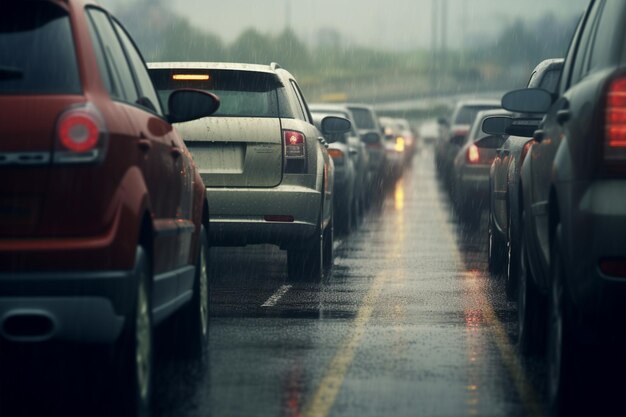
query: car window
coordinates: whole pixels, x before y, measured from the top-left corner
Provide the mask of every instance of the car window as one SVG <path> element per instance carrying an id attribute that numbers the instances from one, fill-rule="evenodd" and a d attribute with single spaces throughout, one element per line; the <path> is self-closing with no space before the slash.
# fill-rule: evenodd
<path id="1" fill-rule="evenodd" d="M 453 119 L 452 124 L 471 124 L 475 121 L 476 116 L 480 111 L 498 108 L 498 105 L 487 105 L 483 106 L 462 106 L 457 113 Z"/>
<path id="2" fill-rule="evenodd" d="M 597 29 L 591 50 L 589 66 L 589 72 L 605 68 L 615 63 L 619 57 L 615 50 L 618 41 L 623 40 L 623 35 L 617 34 L 615 29 L 624 27 L 620 23 L 624 18 L 624 8 L 622 2 L 611 1 L 613 2 L 605 2 L 600 16 L 598 20 Z"/>
<path id="3" fill-rule="evenodd" d="M 577 48 L 575 52 L 573 65 L 570 80 L 570 85 L 576 84 L 586 73 L 586 62 L 588 62 L 589 50 L 593 33 L 595 30 L 597 23 L 598 11 L 604 3 L 604 1 L 599 0 L 595 2 L 585 23 Z"/>
<path id="4" fill-rule="evenodd" d="M 561 73 L 561 69 L 552 69 L 554 70 L 549 70 L 544 73 L 542 78 L 539 84 L 539 87 L 552 93 L 555 93 L 557 88 Z"/>
<path id="5" fill-rule="evenodd" d="M 68 13 L 58 6 L 48 2 L 15 2 L 9 7 L 5 6 L 0 14 L 0 94 L 77 94 L 82 91 Z"/>
<path id="6" fill-rule="evenodd" d="M 159 114 L 162 114 L 160 102 L 149 75 L 144 61 L 133 42 L 129 37 L 124 29 L 114 20 L 113 22 L 118 35 L 121 40 L 134 71 L 142 96 L 137 103 Z"/>
<path id="7" fill-rule="evenodd" d="M 100 72 L 100 77 L 111 97 L 120 99 L 119 84 L 118 86 L 119 80 L 116 80 L 109 62 L 106 58 L 101 39 L 99 34 L 91 17 L 87 18 L 90 37 Z"/>
<path id="8" fill-rule="evenodd" d="M 298 102 L 299 106 L 299 116 L 300 114 L 302 120 L 308 121 L 307 114 L 308 113 L 303 100 L 295 83 L 292 79 L 291 81 L 291 85 Z"/>
<path id="9" fill-rule="evenodd" d="M 287 106 L 279 106 L 279 96 L 284 93 L 282 85 L 275 75 L 267 73 L 250 71 L 224 70 L 209 69 L 205 70 L 150 69 L 150 76 L 167 111 L 167 102 L 172 91 L 179 88 L 193 88 L 200 89 L 214 93 L 220 98 L 220 107 L 212 116 L 231 117 L 287 117 L 281 109 L 285 110 Z"/>
<path id="10" fill-rule="evenodd" d="M 88 14 L 97 30 L 107 60 L 113 76 L 112 78 L 116 80 L 115 84 L 120 86 L 119 96 L 112 97 L 135 104 L 139 98 L 139 96 L 136 85 L 125 55 L 108 17 L 104 12 L 96 9 L 88 9 Z"/>
<path id="11" fill-rule="evenodd" d="M 358 129 L 375 129 L 376 127 L 375 121 L 372 114 L 368 109 L 364 108 L 351 107 L 350 109 L 354 117 L 355 123 Z"/>

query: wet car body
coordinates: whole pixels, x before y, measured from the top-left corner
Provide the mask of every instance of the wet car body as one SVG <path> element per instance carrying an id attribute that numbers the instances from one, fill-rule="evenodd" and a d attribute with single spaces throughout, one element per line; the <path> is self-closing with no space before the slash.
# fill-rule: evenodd
<path id="1" fill-rule="evenodd" d="M 486 110 L 478 112 L 464 144 L 458 151 L 451 168 L 450 178 L 452 193 L 452 201 L 460 216 L 471 223 L 477 223 L 483 210 L 488 207 L 489 201 L 490 167 L 496 155 L 497 143 L 502 144 L 506 138 L 500 137 L 492 137 L 482 132 L 481 125 L 487 117 L 507 115 L 509 113 L 502 110 Z M 486 143 L 490 142 L 488 147 Z"/>
<path id="2" fill-rule="evenodd" d="M 194 342 L 207 343 L 208 298 L 202 298 L 198 285 L 206 285 L 206 242 L 204 228 L 208 226 L 208 212 L 203 184 L 187 149 L 171 123 L 176 112 L 179 121 L 209 115 L 220 104 L 214 96 L 194 91 L 177 92 L 172 104 L 173 114 L 164 114 L 142 58 L 126 31 L 108 12 L 88 0 L 26 2 L 14 5 L 0 19 L 0 50 L 14 50 L 0 69 L 0 126 L 5 138 L 0 145 L 0 169 L 4 178 L 13 178 L 0 184 L 0 318 L 0 344 L 44 350 L 53 343 L 83 347 L 108 346 L 113 353 L 114 363 L 102 358 L 102 373 L 111 373 L 120 407 L 130 414 L 149 407 L 151 387 L 152 328 L 180 311 L 191 326 L 196 319 L 203 321 L 181 337 L 181 347 Z"/>
<path id="3" fill-rule="evenodd" d="M 380 200 L 385 176 L 386 164 L 386 153 L 384 143 L 384 139 L 381 133 L 381 128 L 378 121 L 378 117 L 372 106 L 356 103 L 345 103 L 346 107 L 352 112 L 355 124 L 362 139 L 366 143 L 369 156 L 369 168 L 371 179 L 368 204 Z M 376 140 L 369 140 L 365 141 L 366 136 L 373 138 L 377 136 Z"/>
<path id="4" fill-rule="evenodd" d="M 166 96 L 175 86 L 186 85 L 222 95 L 222 109 L 210 117 L 177 126 L 195 158 L 207 190 L 207 198 L 212 206 L 210 236 L 214 245 L 235 246 L 264 243 L 275 244 L 288 251 L 288 268 L 290 278 L 320 280 L 332 265 L 334 165 L 328 153 L 326 140 L 315 126 L 305 100 L 293 76 L 277 64 L 263 65 L 232 63 L 198 63 L 167 62 L 149 64 L 151 75 L 160 94 Z M 314 264 L 309 268 L 303 258 L 309 259 L 309 253 Z"/>
<path id="5" fill-rule="evenodd" d="M 466 143 L 467 136 L 478 112 L 483 110 L 487 110 L 500 108 L 500 102 L 496 100 L 484 99 L 479 100 L 465 100 L 457 103 L 450 119 L 449 123 L 449 127 L 441 129 L 442 135 L 435 145 L 435 160 L 438 173 L 440 177 L 451 192 L 450 183 L 452 166 L 461 146 Z"/>
<path id="6" fill-rule="evenodd" d="M 578 371 L 582 365 L 591 365 L 593 360 L 606 364 L 601 368 L 608 373 L 619 372 L 615 363 L 623 351 L 625 322 L 622 314 L 626 289 L 624 285 L 626 252 L 625 221 L 626 171 L 624 167 L 623 113 L 625 89 L 624 75 L 625 67 L 623 26 L 626 16 L 626 3 L 601 1 L 591 1 L 576 31 L 566 58 L 557 96 L 538 90 L 529 92 L 517 91 L 503 97 L 503 105 L 513 110 L 520 109 L 519 98 L 525 96 L 532 105 L 527 108 L 539 114 L 547 110 L 543 124 L 534 137 L 536 141 L 522 165 L 520 194 L 524 235 L 521 246 L 518 300 L 520 343 L 530 351 L 539 349 L 547 343 L 549 398 L 556 409 L 566 410 L 593 401 L 593 397 L 582 397 L 577 394 L 585 391 L 593 374 Z M 621 376 L 606 375 L 596 382 L 606 389 L 618 387 L 623 392 L 624 386 Z M 602 348 L 601 359 L 593 359 L 584 353 L 591 347 Z M 618 356 L 603 354 L 615 347 Z"/>
<path id="7" fill-rule="evenodd" d="M 358 153 L 354 146 L 354 142 L 360 146 L 360 140 L 358 136 L 352 136 L 352 143 L 350 143 L 350 137 L 346 134 L 339 135 L 325 135 L 329 143 L 328 151 L 334 163 L 334 188 L 335 196 L 333 200 L 334 204 L 335 220 L 335 229 L 341 233 L 348 234 L 357 226 L 361 215 L 360 203 L 362 199 L 360 185 L 363 184 L 363 177 L 357 179 L 357 173 Z M 316 126 L 321 130 L 321 122 L 324 117 L 329 116 L 343 117 L 341 113 L 323 112 L 312 111 L 311 113 Z"/>
<path id="8" fill-rule="evenodd" d="M 489 240 L 488 258 L 490 271 L 497 274 L 505 274 L 507 296 L 514 298 L 517 282 L 515 274 L 517 270 L 517 249 L 521 236 L 518 222 L 519 218 L 519 183 L 520 171 L 523 161 L 533 142 L 532 138 L 511 135 L 498 151 L 490 170 Z M 531 75 L 527 88 L 542 88 L 555 93 L 563 64 L 563 59 L 551 59 L 543 61 L 536 66 Z"/>
<path id="9" fill-rule="evenodd" d="M 407 149 L 405 139 L 402 135 L 400 128 L 395 119 L 387 117 L 382 117 L 378 119 L 384 133 L 386 160 L 385 181 L 388 183 L 393 183 L 402 176 L 403 169 L 405 164 L 406 156 L 405 156 Z"/>
<path id="10" fill-rule="evenodd" d="M 338 116 L 345 118 L 351 122 L 351 130 L 345 134 L 339 135 L 340 140 L 330 144 L 329 148 L 332 148 L 341 143 L 346 143 L 349 157 L 353 162 L 355 170 L 355 188 L 354 193 L 356 199 L 352 217 L 353 226 L 356 226 L 362 219 L 365 210 L 372 181 L 372 174 L 369 168 L 369 160 L 370 156 L 366 144 L 362 141 L 357 129 L 352 112 L 344 105 L 340 104 L 318 103 L 314 103 L 309 106 L 312 113 L 319 112 L 329 114 L 333 113 Z M 339 182 L 336 174 L 335 181 L 336 185 Z M 340 168 L 335 164 L 336 171 Z"/>

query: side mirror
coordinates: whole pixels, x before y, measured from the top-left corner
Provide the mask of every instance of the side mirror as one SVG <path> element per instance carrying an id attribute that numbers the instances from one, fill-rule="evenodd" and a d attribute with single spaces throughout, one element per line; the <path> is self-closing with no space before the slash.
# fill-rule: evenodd
<path id="1" fill-rule="evenodd" d="M 369 132 L 361 136 L 361 141 L 365 143 L 366 144 L 371 144 L 378 143 L 381 141 L 381 137 L 378 133 L 374 132 Z"/>
<path id="2" fill-rule="evenodd" d="M 331 116 L 327 116 L 322 119 L 321 123 L 322 133 L 326 135 L 335 135 L 347 133 L 351 130 L 351 122 L 347 119 L 341 117 Z"/>
<path id="3" fill-rule="evenodd" d="M 537 88 L 526 88 L 524 89 L 516 90 L 506 93 L 502 98 L 502 107 L 507 110 L 514 112 L 525 113 L 539 113 L 546 114 L 554 100 L 552 94 L 545 90 Z"/>
<path id="4" fill-rule="evenodd" d="M 167 118 L 170 123 L 177 123 L 189 121 L 212 115 L 220 107 L 220 100 L 216 95 L 202 90 L 194 89 L 177 89 L 170 94 L 168 101 L 169 114 Z"/>
<path id="5" fill-rule="evenodd" d="M 438 125 L 449 126 L 449 122 L 447 118 L 443 117 L 439 117 L 437 120 Z"/>
<path id="6" fill-rule="evenodd" d="M 478 148 L 497 149 L 502 147 L 506 140 L 506 138 L 502 136 L 498 135 L 491 135 L 484 137 L 474 143 Z"/>
<path id="7" fill-rule="evenodd" d="M 485 119 L 481 127 L 483 132 L 492 135 L 511 135 L 523 137 L 532 137 L 534 132 L 538 127 L 540 123 L 540 119 L 536 118 L 515 118 L 508 116 L 490 116 Z"/>

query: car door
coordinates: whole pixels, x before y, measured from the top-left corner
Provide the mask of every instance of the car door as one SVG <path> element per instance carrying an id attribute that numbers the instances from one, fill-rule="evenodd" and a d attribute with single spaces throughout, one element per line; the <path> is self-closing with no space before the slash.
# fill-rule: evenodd
<path id="1" fill-rule="evenodd" d="M 574 39 L 569 51 L 564 68 L 560 87 L 561 95 L 550 108 L 545 118 L 543 139 L 534 145 L 530 156 L 532 181 L 530 214 L 533 218 L 534 231 L 542 259 L 544 271 L 548 267 L 550 247 L 549 234 L 549 200 L 552 184 L 553 164 L 557 151 L 564 141 L 568 140 L 567 135 L 574 132 L 566 127 L 571 125 L 571 121 L 578 123 L 572 107 L 572 92 L 569 88 L 581 80 L 585 63 L 590 52 L 590 44 L 597 22 L 599 11 L 605 1 L 600 0 L 595 3 L 584 21 L 578 34 Z M 539 276 L 545 277 L 546 273 Z"/>
<path id="2" fill-rule="evenodd" d="M 176 264 L 178 229 L 176 222 L 176 208 L 180 192 L 180 184 L 176 168 L 177 163 L 176 158 L 172 151 L 173 145 L 172 127 L 158 113 L 160 107 L 158 101 L 152 101 L 141 91 L 134 69 L 130 66 L 126 51 L 108 15 L 100 9 L 89 8 L 88 13 L 99 38 L 114 85 L 119 86 L 120 93 L 111 97 L 125 112 L 130 122 L 132 134 L 126 139 L 134 143 L 138 151 L 134 163 L 140 170 L 148 191 L 148 196 L 154 229 L 153 254 L 153 273 L 158 276 L 174 269 Z M 153 302 L 155 306 L 160 305 L 177 293 L 177 278 L 156 280 L 153 290 Z"/>

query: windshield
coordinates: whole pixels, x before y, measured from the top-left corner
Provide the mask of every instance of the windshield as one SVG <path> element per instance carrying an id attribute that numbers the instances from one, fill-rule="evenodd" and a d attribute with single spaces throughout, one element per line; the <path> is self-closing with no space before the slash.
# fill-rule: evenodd
<path id="1" fill-rule="evenodd" d="M 15 2 L 9 7 L 4 7 L 0 17 L 0 94 L 79 94 L 81 89 L 68 13 L 58 6 L 47 2 Z"/>

